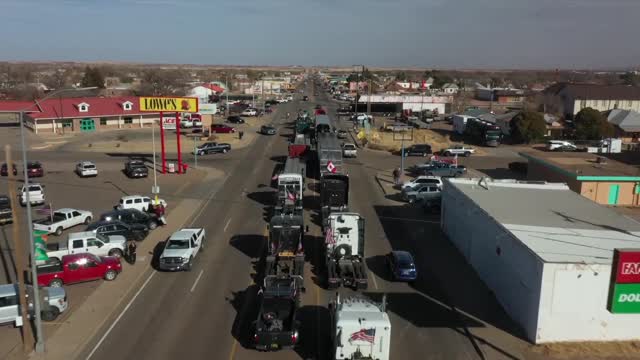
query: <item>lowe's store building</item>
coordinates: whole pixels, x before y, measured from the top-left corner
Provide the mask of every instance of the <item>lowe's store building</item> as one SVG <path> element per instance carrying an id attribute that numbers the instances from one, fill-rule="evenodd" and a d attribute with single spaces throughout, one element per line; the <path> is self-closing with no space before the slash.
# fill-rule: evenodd
<path id="1" fill-rule="evenodd" d="M 631 340 L 640 338 L 640 223 L 575 193 L 566 184 L 484 179 L 451 179 L 446 181 L 442 196 L 441 226 L 443 230 L 495 295 L 505 310 L 524 331 L 528 339 L 534 343 L 577 341 Z"/>

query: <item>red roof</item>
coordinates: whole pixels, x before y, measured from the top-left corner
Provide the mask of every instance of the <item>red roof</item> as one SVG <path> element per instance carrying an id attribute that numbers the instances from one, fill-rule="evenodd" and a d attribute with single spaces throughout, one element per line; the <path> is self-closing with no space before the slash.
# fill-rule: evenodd
<path id="1" fill-rule="evenodd" d="M 225 90 L 221 87 L 214 84 L 203 84 L 200 86 L 202 86 L 211 90 L 217 93 L 223 93 L 224 91 Z"/>
<path id="2" fill-rule="evenodd" d="M 90 97 L 76 98 L 48 99 L 38 103 L 43 111 L 31 113 L 29 116 L 35 119 L 50 119 L 88 117 L 125 116 L 134 115 L 149 114 L 151 113 L 139 111 L 139 97 L 131 96 L 126 97 Z M 81 103 L 88 105 L 87 111 L 81 113 L 80 108 Z M 127 102 L 131 102 L 131 110 L 125 110 L 123 105 Z"/>
<path id="3" fill-rule="evenodd" d="M 39 109 L 35 105 L 33 101 L 24 101 L 6 100 L 4 101 L 0 101 L 0 112 L 6 112 L 17 113 L 22 111 L 29 112 L 36 111 Z M 26 108 L 29 111 L 25 111 Z"/>

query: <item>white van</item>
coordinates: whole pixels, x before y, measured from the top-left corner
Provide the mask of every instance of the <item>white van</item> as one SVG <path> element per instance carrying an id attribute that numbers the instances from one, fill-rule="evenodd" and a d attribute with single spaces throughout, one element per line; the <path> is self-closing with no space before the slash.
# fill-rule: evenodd
<path id="1" fill-rule="evenodd" d="M 149 205 L 156 202 L 150 196 L 135 195 L 131 195 L 129 196 L 125 196 L 120 199 L 119 203 L 115 208 L 119 210 L 130 209 L 136 209 L 145 212 L 149 210 Z M 158 199 L 158 202 L 166 208 L 168 204 L 162 199 Z"/>
<path id="2" fill-rule="evenodd" d="M 546 146 L 547 150 L 552 151 L 561 149 L 568 150 L 576 150 L 577 148 L 574 144 L 568 141 L 560 140 L 551 140 L 547 142 Z"/>
<path id="3" fill-rule="evenodd" d="M 19 307 L 19 300 L 17 294 L 17 284 L 4 284 L 0 286 L 0 324 L 15 323 L 15 327 L 21 327 L 23 323 Z M 44 321 L 53 321 L 63 312 L 67 309 L 68 305 L 66 293 L 62 287 L 58 288 L 42 287 L 40 292 L 41 302 L 41 316 Z M 25 286 L 27 300 L 28 312 L 29 316 L 33 316 L 33 290 L 30 285 Z"/>

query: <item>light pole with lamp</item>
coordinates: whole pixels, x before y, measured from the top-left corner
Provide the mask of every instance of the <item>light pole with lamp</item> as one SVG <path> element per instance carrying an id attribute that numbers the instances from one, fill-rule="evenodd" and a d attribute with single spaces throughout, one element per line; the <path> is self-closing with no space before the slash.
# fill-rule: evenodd
<path id="1" fill-rule="evenodd" d="M 24 183 L 26 204 L 27 224 L 27 229 L 29 241 L 31 264 L 31 274 L 33 282 L 37 281 L 37 269 L 35 265 L 35 253 L 34 238 L 32 228 L 32 219 L 29 186 L 29 180 L 27 166 L 27 156 L 24 131 L 24 113 L 33 107 L 39 105 L 39 103 L 52 97 L 67 92 L 90 90 L 96 89 L 98 87 L 87 87 L 83 88 L 75 88 L 63 89 L 53 92 L 41 99 L 35 101 L 33 105 L 28 106 L 20 111 L 20 131 L 22 152 Z M 39 288 L 36 283 L 33 287 L 34 303 L 34 314 L 36 334 L 36 338 L 35 351 L 42 354 L 45 350 L 45 344 L 43 336 L 40 308 Z M 34 126 L 38 127 L 34 121 Z M 28 327 L 28 324 L 23 325 Z"/>

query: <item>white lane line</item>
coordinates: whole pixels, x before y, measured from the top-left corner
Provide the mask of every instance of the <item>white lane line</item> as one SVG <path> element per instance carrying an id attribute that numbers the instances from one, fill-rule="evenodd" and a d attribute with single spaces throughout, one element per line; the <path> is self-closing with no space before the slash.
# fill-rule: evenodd
<path id="1" fill-rule="evenodd" d="M 369 272 L 369 276 L 373 281 L 374 286 L 376 290 L 379 288 L 376 280 L 376 276 L 370 271 Z"/>
<path id="2" fill-rule="evenodd" d="M 227 232 L 226 231 L 230 223 L 231 219 L 232 218 L 229 218 L 224 227 L 223 232 Z"/>
<path id="3" fill-rule="evenodd" d="M 92 350 L 87 357 L 86 360 L 89 360 L 98 349 L 110 333 L 118 323 L 125 314 L 130 307 L 147 285 L 153 277 L 157 271 L 153 271 L 140 288 L 133 297 L 127 304 L 123 310 L 120 314 L 111 325 Z"/>
<path id="4" fill-rule="evenodd" d="M 201 270 L 194 283 L 190 290 L 191 293 L 193 293 L 200 279 L 203 274 L 204 270 Z"/>

